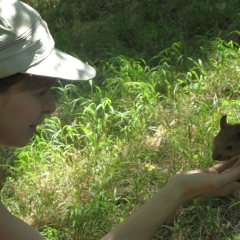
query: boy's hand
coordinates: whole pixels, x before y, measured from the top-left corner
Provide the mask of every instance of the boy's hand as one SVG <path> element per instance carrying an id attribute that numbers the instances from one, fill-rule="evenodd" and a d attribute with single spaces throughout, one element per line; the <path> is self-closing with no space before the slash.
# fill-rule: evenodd
<path id="1" fill-rule="evenodd" d="M 228 161 L 220 163 L 212 167 L 190 171 L 185 172 L 178 174 L 169 179 L 169 184 L 175 184 L 176 188 L 181 190 L 186 199 L 184 200 L 190 200 L 196 198 L 206 197 L 211 196 L 224 196 L 229 194 L 236 190 L 240 190 L 240 182 L 238 181 L 240 178 L 240 157 L 235 157 Z"/>

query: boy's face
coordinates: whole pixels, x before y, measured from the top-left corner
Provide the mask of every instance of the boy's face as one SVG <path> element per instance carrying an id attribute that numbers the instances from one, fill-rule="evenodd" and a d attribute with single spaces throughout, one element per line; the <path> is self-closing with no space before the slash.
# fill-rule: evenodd
<path id="1" fill-rule="evenodd" d="M 54 99 L 53 98 L 51 90 L 52 80 L 43 77 L 33 76 L 32 78 L 32 82 L 27 85 L 28 86 L 23 86 L 23 82 L 20 82 L 12 86 L 5 92 L 0 94 L 0 145 L 6 146 L 21 147 L 27 145 L 31 137 L 36 131 L 36 127 L 43 122 L 44 116 L 46 114 L 50 114 L 54 112 L 56 108 Z"/>

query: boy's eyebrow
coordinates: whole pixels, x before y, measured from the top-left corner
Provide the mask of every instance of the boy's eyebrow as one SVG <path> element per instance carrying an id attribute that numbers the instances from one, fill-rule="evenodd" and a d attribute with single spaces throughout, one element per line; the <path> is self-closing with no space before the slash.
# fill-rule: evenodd
<path id="1" fill-rule="evenodd" d="M 50 88 L 55 84 L 56 80 L 54 78 L 50 78 L 37 76 L 32 76 L 32 77 L 31 81 L 29 85 L 29 89 L 34 90 L 40 89 L 43 88 Z"/>

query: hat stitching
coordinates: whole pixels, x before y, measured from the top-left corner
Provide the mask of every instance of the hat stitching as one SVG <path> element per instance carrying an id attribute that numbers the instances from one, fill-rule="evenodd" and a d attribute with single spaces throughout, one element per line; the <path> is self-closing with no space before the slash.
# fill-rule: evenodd
<path id="1" fill-rule="evenodd" d="M 39 18 L 32 27 L 22 34 L 15 39 L 7 43 L 1 44 L 0 45 L 0 51 L 7 48 L 12 46 L 20 42 L 21 41 L 25 40 L 29 35 L 35 32 L 40 25 L 42 21 L 42 20 L 43 19 Z"/>

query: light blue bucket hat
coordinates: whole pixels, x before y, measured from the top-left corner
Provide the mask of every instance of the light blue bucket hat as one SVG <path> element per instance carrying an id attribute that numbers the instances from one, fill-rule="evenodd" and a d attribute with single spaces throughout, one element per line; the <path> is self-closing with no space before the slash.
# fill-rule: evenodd
<path id="1" fill-rule="evenodd" d="M 78 59 L 67 54 L 59 50 L 54 47 L 55 43 L 49 31 L 47 24 L 41 17 L 38 12 L 26 4 L 16 0 L 0 0 L 0 79 L 17 73 L 25 73 L 68 80 L 89 80 L 95 77 L 96 73 L 94 68 Z"/>

